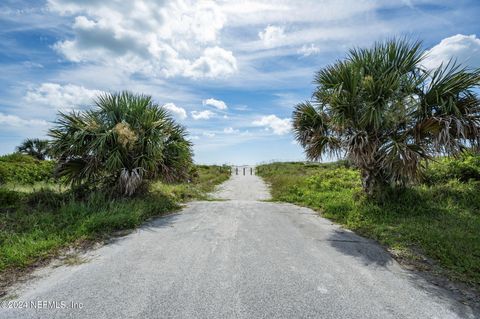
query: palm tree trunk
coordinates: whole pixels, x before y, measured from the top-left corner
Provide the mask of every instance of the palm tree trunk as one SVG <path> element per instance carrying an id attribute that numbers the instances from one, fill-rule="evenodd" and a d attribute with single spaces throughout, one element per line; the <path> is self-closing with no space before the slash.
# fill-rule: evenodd
<path id="1" fill-rule="evenodd" d="M 363 189 L 368 196 L 373 196 L 375 193 L 378 184 L 374 173 L 370 170 L 363 169 L 361 170 L 362 180 L 362 185 Z"/>

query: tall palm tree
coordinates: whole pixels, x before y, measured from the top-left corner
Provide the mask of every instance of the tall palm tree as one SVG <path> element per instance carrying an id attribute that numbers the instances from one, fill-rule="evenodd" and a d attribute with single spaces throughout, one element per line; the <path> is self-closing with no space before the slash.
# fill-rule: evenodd
<path id="1" fill-rule="evenodd" d="M 55 126 L 49 133 L 52 138 L 52 152 L 59 159 L 58 174 L 66 177 L 66 181 L 77 184 L 99 185 L 125 195 L 129 196 L 139 191 L 145 180 L 157 177 L 161 172 L 160 167 L 169 165 L 173 166 L 179 163 L 180 159 L 171 157 L 168 151 L 170 140 L 174 137 L 179 145 L 188 150 L 184 155 L 191 163 L 191 144 L 184 138 L 186 133 L 184 128 L 175 123 L 167 111 L 153 102 L 150 96 L 138 95 L 126 92 L 115 94 L 106 94 L 98 96 L 95 102 L 96 108 L 92 110 L 66 114 L 61 112 Z"/>
<path id="2" fill-rule="evenodd" d="M 430 71 L 421 66 L 425 56 L 420 43 L 403 40 L 391 40 L 376 44 L 370 49 L 351 49 L 345 60 L 337 62 L 320 70 L 315 77 L 316 88 L 311 101 L 298 104 L 293 113 L 293 131 L 298 142 L 304 147 L 307 157 L 312 160 L 317 160 L 327 153 L 350 159 L 361 171 L 363 188 L 370 195 L 376 194 L 385 186 L 405 185 L 419 178 L 424 163 L 437 154 L 454 154 L 466 146 L 478 146 L 480 142 L 480 102 L 475 91 L 480 81 L 480 70 L 470 70 L 451 62 Z"/>
<path id="3" fill-rule="evenodd" d="M 20 153 L 32 156 L 40 160 L 45 160 L 49 156 L 50 146 L 48 140 L 43 140 L 36 138 L 32 139 L 27 139 L 22 142 L 22 144 L 17 147 L 17 151 Z"/>

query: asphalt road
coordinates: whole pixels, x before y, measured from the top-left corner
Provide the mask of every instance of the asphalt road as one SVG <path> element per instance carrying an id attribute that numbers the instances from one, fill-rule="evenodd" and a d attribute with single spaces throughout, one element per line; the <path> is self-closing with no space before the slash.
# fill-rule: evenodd
<path id="1" fill-rule="evenodd" d="M 82 256 L 89 261 L 78 265 L 43 269 L 36 272 L 38 278 L 16 288 L 9 304 L 2 305 L 23 309 L 0 309 L 0 318 L 278 318 L 478 318 L 471 309 L 453 300 L 448 292 L 430 285 L 413 273 L 404 270 L 377 244 L 340 228 L 308 209 L 286 204 L 259 201 L 269 197 L 265 184 L 258 177 L 240 175 L 223 184 L 216 196 L 224 201 L 191 202 L 180 213 L 157 219 L 133 233 Z"/>

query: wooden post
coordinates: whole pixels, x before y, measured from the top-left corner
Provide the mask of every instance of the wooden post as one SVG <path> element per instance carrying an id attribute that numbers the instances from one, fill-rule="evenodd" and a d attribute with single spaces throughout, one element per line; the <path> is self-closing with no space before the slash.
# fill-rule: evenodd
<path id="1" fill-rule="evenodd" d="M 254 168 L 250 167 L 250 174 L 253 175 L 253 169 Z"/>
<path id="2" fill-rule="evenodd" d="M 238 167 L 235 168 L 236 172 L 236 175 L 238 175 Z"/>
<path id="3" fill-rule="evenodd" d="M 243 174 L 245 177 L 245 166 L 243 169 Z"/>

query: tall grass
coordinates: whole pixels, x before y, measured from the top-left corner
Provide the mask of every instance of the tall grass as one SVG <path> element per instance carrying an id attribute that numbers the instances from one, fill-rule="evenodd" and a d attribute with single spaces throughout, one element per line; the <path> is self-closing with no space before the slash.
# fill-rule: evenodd
<path id="1" fill-rule="evenodd" d="M 0 217 L 0 272 L 9 268 L 21 268 L 26 267 L 40 260 L 53 255 L 61 248 L 68 244 L 81 241 L 96 240 L 106 237 L 116 231 L 134 228 L 150 217 L 164 214 L 178 208 L 178 204 L 171 198 L 160 193 L 150 194 L 146 197 L 124 200 L 112 200 L 100 193 L 93 194 L 81 202 L 70 195 L 63 195 L 48 190 L 21 195 L 13 206 L 3 207 Z"/>

